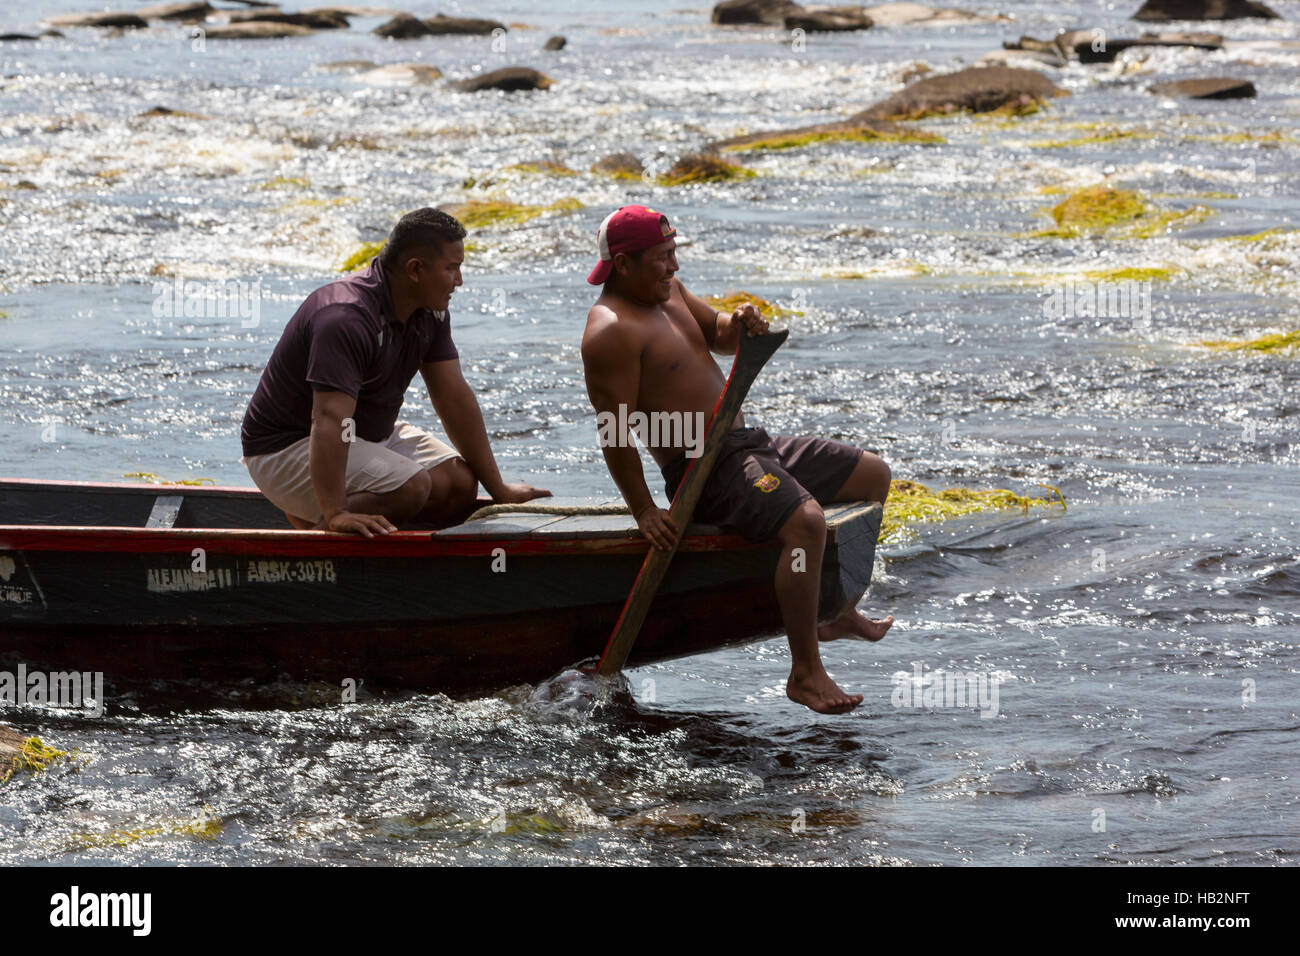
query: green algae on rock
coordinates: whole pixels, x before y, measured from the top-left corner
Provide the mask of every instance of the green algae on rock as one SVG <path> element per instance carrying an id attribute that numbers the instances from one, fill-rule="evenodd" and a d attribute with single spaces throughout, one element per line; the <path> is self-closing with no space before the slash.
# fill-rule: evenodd
<path id="1" fill-rule="evenodd" d="M 713 144 L 717 148 L 729 151 L 776 151 L 801 148 L 827 142 L 944 144 L 947 140 L 940 135 L 890 123 L 858 123 L 846 122 L 750 134 Z"/>
<path id="2" fill-rule="evenodd" d="M 37 773 L 46 769 L 59 759 L 68 756 L 67 752 L 55 749 L 45 744 L 36 736 L 25 737 L 5 725 L 0 725 L 0 783 L 7 782 L 15 772 L 23 771 Z"/>
<path id="3" fill-rule="evenodd" d="M 84 849 L 125 847 L 144 839 L 155 837 L 192 837 L 209 843 L 222 833 L 223 826 L 220 816 L 207 806 L 203 806 L 191 820 L 174 819 L 159 820 L 148 825 L 131 829 L 118 829 L 95 833 L 75 833 L 68 836 L 69 848 Z"/>
<path id="4" fill-rule="evenodd" d="M 1196 344 L 1213 349 L 1227 351 L 1258 351 L 1263 352 L 1286 351 L 1300 347 L 1300 330 L 1290 332 L 1273 334 L 1247 340 L 1205 340 Z"/>
<path id="5" fill-rule="evenodd" d="M 372 242 L 363 243 L 353 254 L 346 259 L 339 269 L 340 272 L 353 272 L 367 265 L 374 256 L 378 255 L 386 243 L 386 239 Z"/>
<path id="6" fill-rule="evenodd" d="M 684 155 L 664 174 L 657 178 L 658 185 L 670 187 L 698 183 L 726 181 L 754 177 L 755 173 L 741 165 L 707 153 Z"/>
<path id="7" fill-rule="evenodd" d="M 604 156 L 590 167 L 590 173 L 622 180 L 642 180 L 645 171 L 643 164 L 635 155 L 627 152 L 621 152 Z"/>
<path id="8" fill-rule="evenodd" d="M 1154 135 L 1151 131 L 1135 129 L 1113 129 L 1104 129 L 1085 135 L 1067 139 L 1034 141 L 1028 144 L 1029 148 L 1040 149 L 1048 149 L 1071 148 L 1079 146 L 1109 143 L 1130 139 L 1146 139 Z"/>
<path id="9" fill-rule="evenodd" d="M 737 308 L 746 303 L 750 303 L 757 307 L 764 319 L 771 321 L 792 315 L 802 315 L 802 312 L 781 307 L 763 298 L 741 290 L 728 290 L 723 296 L 704 296 L 705 301 L 716 309 L 730 314 Z"/>
<path id="10" fill-rule="evenodd" d="M 1166 267 L 1127 267 L 1109 270 L 1093 270 L 1084 272 L 1083 277 L 1089 281 L 1096 282 L 1147 281 L 1166 281 L 1171 279 L 1176 273 L 1183 270 Z"/>
<path id="11" fill-rule="evenodd" d="M 1288 234 L 1297 231 L 1294 227 L 1286 226 L 1268 228 L 1254 234 L 1233 235 L 1220 237 L 1226 241 L 1241 242 L 1259 242 L 1274 237 Z"/>
<path id="12" fill-rule="evenodd" d="M 444 211 L 457 218 L 467 230 L 477 230 L 500 226 L 510 226 L 522 224 L 546 213 L 556 213 L 571 212 L 583 208 L 582 202 L 573 197 L 566 197 L 548 206 L 524 205 L 501 199 L 469 200 L 465 202 L 442 207 Z"/>
<path id="13" fill-rule="evenodd" d="M 1172 228 L 1199 222 L 1211 215 L 1213 211 L 1206 206 L 1197 205 L 1185 210 L 1162 210 L 1153 206 L 1141 195 L 1131 190 L 1115 189 L 1105 185 L 1098 185 L 1076 191 L 1050 210 L 1056 228 L 1033 233 L 1033 237 L 1052 238 L 1071 238 L 1117 230 L 1125 238 L 1148 238 L 1168 231 Z"/>
<path id="14" fill-rule="evenodd" d="M 881 544 L 891 544 L 916 536 L 911 526 L 920 523 L 941 521 L 982 512 L 1018 509 L 1027 514 L 1029 507 L 1050 507 L 1059 503 L 1064 511 L 1066 504 L 1063 494 L 1054 486 L 1042 485 L 1055 493 L 1056 499 L 1020 495 L 1007 489 L 978 490 L 963 488 L 949 488 L 937 492 L 918 482 L 894 479 L 884 509 L 879 540 Z"/>

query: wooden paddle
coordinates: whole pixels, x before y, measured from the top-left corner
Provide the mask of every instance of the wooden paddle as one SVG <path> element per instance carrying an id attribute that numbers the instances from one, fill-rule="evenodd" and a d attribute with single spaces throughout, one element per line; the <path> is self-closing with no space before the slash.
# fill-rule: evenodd
<path id="1" fill-rule="evenodd" d="M 728 433 L 753 382 L 766 362 L 788 336 L 788 329 L 752 337 L 742 330 L 739 344 L 730 374 L 707 427 L 701 454 L 688 468 L 670 506 L 670 516 L 678 530 L 671 548 L 666 550 L 652 549 L 647 555 L 596 669 L 601 676 L 612 676 L 623 668 L 651 605 L 674 557 Z"/>

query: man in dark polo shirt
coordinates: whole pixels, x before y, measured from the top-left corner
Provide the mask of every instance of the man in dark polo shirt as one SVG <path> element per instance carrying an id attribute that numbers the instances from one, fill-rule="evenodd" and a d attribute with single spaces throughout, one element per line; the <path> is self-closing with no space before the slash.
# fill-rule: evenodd
<path id="1" fill-rule="evenodd" d="M 479 483 L 497 502 L 518 503 L 551 494 L 526 484 L 506 484 L 497 469 L 477 400 L 463 376 L 450 330 L 449 301 L 461 278 L 466 230 L 448 214 L 427 207 L 406 215 L 396 225 L 383 250 L 365 270 L 316 290 L 307 298 L 287 324 L 250 402 L 240 430 L 245 463 L 256 485 L 298 528 L 358 533 L 368 537 L 397 530 L 393 522 L 414 521 L 444 526 L 460 520 L 473 508 Z M 451 445 L 397 419 L 404 396 L 418 368 Z"/>

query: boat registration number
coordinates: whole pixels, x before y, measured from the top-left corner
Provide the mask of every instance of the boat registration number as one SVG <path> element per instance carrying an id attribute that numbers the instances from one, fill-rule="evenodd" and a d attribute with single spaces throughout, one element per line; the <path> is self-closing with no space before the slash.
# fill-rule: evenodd
<path id="1" fill-rule="evenodd" d="M 205 566 L 199 570 L 191 566 L 175 567 L 152 567 L 147 569 L 147 590 L 158 593 L 210 591 L 249 585 L 295 583 L 320 584 L 335 584 L 338 579 L 334 561 L 326 559 L 292 560 L 257 559 L 253 560 L 237 560 L 228 566 Z"/>

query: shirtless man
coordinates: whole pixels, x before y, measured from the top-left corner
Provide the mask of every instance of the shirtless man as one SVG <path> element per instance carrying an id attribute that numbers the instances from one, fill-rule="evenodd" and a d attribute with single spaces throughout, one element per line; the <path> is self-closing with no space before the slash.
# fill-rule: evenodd
<path id="1" fill-rule="evenodd" d="M 756 307 L 748 303 L 726 316 L 688 291 L 676 277 L 675 233 L 666 216 L 642 206 L 624 206 L 601 224 L 598 237 L 600 261 L 587 280 L 604 290 L 589 312 L 581 346 L 588 392 L 598 417 L 626 422 L 631 414 L 675 413 L 708 420 L 725 385 L 725 376 L 709 352 L 734 355 L 741 334 L 763 334 L 768 328 Z M 844 693 L 825 671 L 817 642 L 845 636 L 878 641 L 894 619 L 869 620 L 856 610 L 856 598 L 837 618 L 819 627 L 817 620 L 820 573 L 826 533 L 822 504 L 859 500 L 885 502 L 891 471 L 877 455 L 823 439 L 772 437 L 737 418 L 695 511 L 695 517 L 756 540 L 778 540 L 783 548 L 774 583 L 793 657 L 786 695 L 820 713 L 846 713 L 862 702 L 862 696 Z M 616 441 L 602 441 L 604 459 L 643 535 L 657 548 L 669 549 L 678 533 L 669 512 L 654 505 L 635 445 L 625 434 Z M 649 444 L 648 449 L 664 473 L 669 498 L 673 497 L 696 448 Z M 798 547 L 806 558 L 801 571 L 792 553 Z"/>
<path id="2" fill-rule="evenodd" d="M 449 300 L 461 282 L 465 228 L 447 213 L 424 207 L 398 221 L 383 250 L 366 269 L 318 289 L 307 298 L 287 324 L 246 411 L 241 432 L 244 461 L 255 483 L 297 529 L 348 532 L 371 538 L 396 530 L 395 522 L 414 521 L 444 527 L 462 520 L 474 509 L 480 482 L 495 501 L 517 503 L 550 494 L 525 484 L 505 483 L 498 470 L 476 397 L 463 376 L 450 329 Z M 451 445 L 397 418 L 417 368 Z"/>

